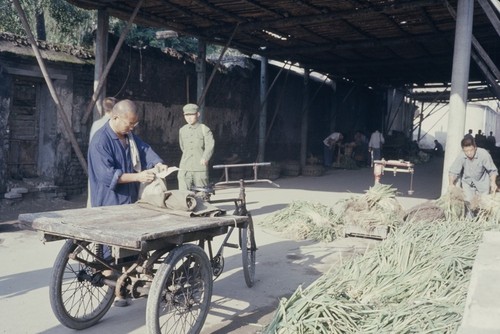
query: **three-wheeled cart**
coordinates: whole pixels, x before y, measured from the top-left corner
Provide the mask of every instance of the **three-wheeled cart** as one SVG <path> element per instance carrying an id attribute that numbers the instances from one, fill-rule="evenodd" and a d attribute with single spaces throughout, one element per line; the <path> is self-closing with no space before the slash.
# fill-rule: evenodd
<path id="1" fill-rule="evenodd" d="M 67 239 L 55 260 L 50 287 L 50 302 L 55 315 L 62 324 L 73 329 L 85 329 L 97 323 L 106 313 L 113 303 L 126 304 L 128 298 L 147 296 L 146 323 L 149 333 L 200 333 L 210 307 L 213 282 L 222 272 L 224 264 L 223 247 L 241 247 L 245 282 L 249 288 L 254 284 L 256 248 L 252 218 L 246 208 L 243 183 L 238 198 L 213 201 L 219 203 L 233 200 L 236 208 L 233 214 L 214 217 L 189 217 L 185 215 L 174 215 L 167 210 L 139 204 L 66 210 L 19 215 L 19 220 L 42 232 L 45 241 Z M 216 254 L 211 250 L 213 237 L 226 234 Z M 238 244 L 229 242 L 232 231 L 238 231 Z"/>

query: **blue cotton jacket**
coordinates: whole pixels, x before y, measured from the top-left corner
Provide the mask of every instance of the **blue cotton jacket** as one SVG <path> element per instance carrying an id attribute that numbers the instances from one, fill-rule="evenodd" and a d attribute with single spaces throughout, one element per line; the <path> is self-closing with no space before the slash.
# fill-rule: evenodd
<path id="1" fill-rule="evenodd" d="M 125 183 L 119 184 L 118 180 L 121 175 L 125 173 L 135 173 L 132 164 L 130 149 L 130 145 L 124 148 L 117 135 L 111 128 L 108 122 L 94 134 L 89 146 L 88 155 L 88 171 L 89 175 L 91 204 L 92 207 L 116 205 L 127 204 L 136 202 L 138 198 L 139 182 Z M 155 153 L 151 147 L 133 134 L 133 136 L 138 148 L 142 169 L 149 169 L 158 163 L 163 163 L 162 159 Z"/>

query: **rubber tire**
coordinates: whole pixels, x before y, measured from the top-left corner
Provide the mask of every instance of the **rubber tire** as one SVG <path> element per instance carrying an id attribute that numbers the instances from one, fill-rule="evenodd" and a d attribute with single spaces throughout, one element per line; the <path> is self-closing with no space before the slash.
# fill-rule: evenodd
<path id="1" fill-rule="evenodd" d="M 255 279 L 255 274 L 256 252 L 257 247 L 256 246 L 254 230 L 252 217 L 248 213 L 248 222 L 246 227 L 240 228 L 240 246 L 242 253 L 242 263 L 244 276 L 246 284 L 250 289 L 254 285 Z"/>
<path id="2" fill-rule="evenodd" d="M 146 313 L 146 325 L 148 329 L 148 333 L 160 334 L 161 333 L 192 334 L 200 333 L 209 311 L 212 294 L 213 285 L 212 270 L 209 259 L 203 249 L 196 245 L 192 244 L 184 244 L 173 249 L 168 255 L 158 269 L 152 283 L 147 302 Z M 190 311 L 180 315 L 173 314 L 169 314 L 164 324 L 160 318 L 161 314 L 160 308 L 167 306 L 172 307 L 174 312 L 170 309 L 169 313 L 173 313 L 185 307 L 180 302 L 193 298 L 192 289 L 180 288 L 181 294 L 164 293 L 168 291 L 167 285 L 172 286 L 169 281 L 172 276 L 177 276 L 178 274 L 185 275 L 189 278 L 182 283 L 193 283 L 192 279 L 199 279 L 202 286 L 203 292 L 199 301 L 190 307 L 199 306 L 198 315 L 193 315 Z M 195 276 L 186 269 L 193 269 L 191 264 L 187 267 L 185 266 L 187 257 L 194 258 L 196 271 Z M 175 298 L 178 297 L 189 297 L 176 301 Z M 166 295 L 171 299 L 167 304 L 166 300 Z M 193 320 L 189 325 L 188 318 Z M 170 320 L 169 324 L 166 323 Z"/>
<path id="3" fill-rule="evenodd" d="M 55 261 L 49 288 L 51 307 L 57 319 L 65 326 L 72 329 L 81 330 L 92 326 L 100 320 L 106 313 L 114 302 L 114 288 L 106 285 L 102 287 L 92 286 L 89 281 L 85 281 L 79 282 L 76 274 L 82 270 L 93 268 L 69 259 L 69 254 L 73 253 L 79 246 L 71 240 L 67 240 L 60 251 Z M 78 255 L 91 263 L 93 256 L 82 250 Z M 87 249 L 92 249 L 95 244 L 91 243 L 86 246 Z"/>

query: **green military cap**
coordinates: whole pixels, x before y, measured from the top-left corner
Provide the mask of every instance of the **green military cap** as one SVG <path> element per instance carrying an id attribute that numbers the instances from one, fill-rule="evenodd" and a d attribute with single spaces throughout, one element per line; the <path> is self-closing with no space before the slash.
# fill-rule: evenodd
<path id="1" fill-rule="evenodd" d="M 199 110 L 199 109 L 198 105 L 190 103 L 191 104 L 186 104 L 183 108 L 183 113 L 186 114 L 196 114 Z"/>

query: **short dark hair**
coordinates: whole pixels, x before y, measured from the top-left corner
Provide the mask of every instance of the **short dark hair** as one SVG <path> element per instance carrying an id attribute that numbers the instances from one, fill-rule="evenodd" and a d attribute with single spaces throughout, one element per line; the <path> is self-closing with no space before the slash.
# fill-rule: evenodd
<path id="1" fill-rule="evenodd" d="M 461 146 L 462 148 L 467 147 L 473 146 L 476 147 L 476 144 L 474 138 L 466 137 L 461 140 Z"/>
<path id="2" fill-rule="evenodd" d="M 113 97 L 106 97 L 103 101 L 103 108 L 105 113 L 110 113 L 113 109 L 114 106 L 118 101 L 119 100 Z"/>

